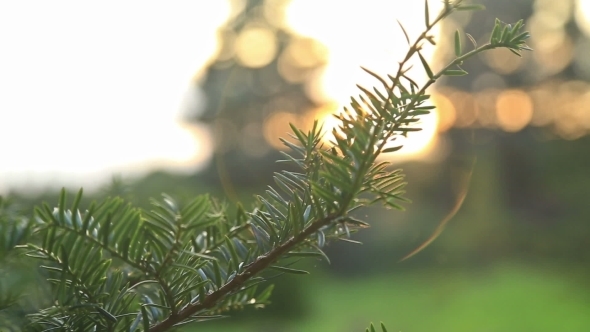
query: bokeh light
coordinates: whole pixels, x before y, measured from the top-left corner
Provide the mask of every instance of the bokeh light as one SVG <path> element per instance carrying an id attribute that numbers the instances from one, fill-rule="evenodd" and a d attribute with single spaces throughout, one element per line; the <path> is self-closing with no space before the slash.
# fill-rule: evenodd
<path id="1" fill-rule="evenodd" d="M 570 18 L 573 4 L 571 0 L 563 1 L 551 1 L 544 0 L 535 2 L 534 12 L 527 22 L 527 26 L 531 34 L 530 46 L 534 49 L 533 57 L 538 63 L 538 75 L 542 76 L 549 76 L 557 73 L 564 69 L 573 59 L 574 44 L 570 37 L 565 30 L 565 25 Z"/>
<path id="2" fill-rule="evenodd" d="M 472 94 L 463 91 L 455 90 L 451 90 L 448 95 L 453 103 L 456 110 L 457 110 L 456 115 L 455 126 L 460 128 L 465 127 L 471 126 L 475 124 L 478 116 L 479 110 L 478 104 Z"/>
<path id="3" fill-rule="evenodd" d="M 273 31 L 265 27 L 248 27 L 242 31 L 235 41 L 235 50 L 237 58 L 245 67 L 258 68 L 265 66 L 273 60 L 277 51 L 277 46 L 276 37 Z"/>
<path id="4" fill-rule="evenodd" d="M 436 107 L 435 111 L 437 115 L 438 120 L 437 127 L 438 132 L 442 133 L 447 131 L 454 125 L 457 116 L 455 107 L 453 103 L 441 90 L 437 92 L 432 94 L 432 102 Z"/>
<path id="5" fill-rule="evenodd" d="M 328 52 L 327 48 L 316 40 L 306 37 L 303 37 L 292 40 L 280 57 L 278 64 L 278 69 L 281 76 L 291 83 L 299 83 L 308 79 L 313 72 L 312 70 L 318 67 L 326 64 Z"/>
<path id="6" fill-rule="evenodd" d="M 272 114 L 266 118 L 264 122 L 264 126 L 263 130 L 265 139 L 276 149 L 282 150 L 286 150 L 287 148 L 281 141 L 278 137 L 285 137 L 287 133 L 291 131 L 289 124 L 293 124 L 298 127 L 303 127 L 303 124 L 301 122 L 300 117 L 293 113 L 287 112 L 280 112 L 280 111 Z"/>
<path id="7" fill-rule="evenodd" d="M 440 121 L 445 121 L 444 110 L 453 109 L 455 114 L 452 118 L 452 126 L 459 128 L 486 128 L 512 132 L 517 132 L 529 126 L 544 128 L 545 137 L 553 137 L 565 139 L 575 139 L 590 134 L 588 127 L 590 108 L 588 101 L 589 84 L 585 81 L 590 78 L 590 1 L 582 0 L 553 1 L 549 0 L 537 0 L 532 3 L 532 13 L 525 23 L 525 28 L 531 32 L 531 38 L 529 44 L 535 51 L 524 53 L 522 59 L 505 50 L 493 50 L 482 55 L 481 60 L 489 67 L 488 71 L 479 71 L 476 78 L 471 81 L 470 89 L 446 87 L 440 89 L 445 98 L 434 96 L 442 106 L 439 111 Z M 443 29 L 449 37 L 455 29 L 461 30 L 470 20 L 463 17 L 453 18 L 450 23 L 445 23 Z M 434 62 L 440 62 L 453 56 L 452 40 L 447 37 L 447 42 L 436 54 L 438 58 Z M 561 74 L 572 75 L 572 71 L 580 79 L 570 81 L 559 79 Z M 487 42 L 489 36 L 484 36 L 477 41 L 481 44 Z M 448 122 L 444 122 L 439 128 L 448 128 Z M 576 27 L 581 33 L 576 34 Z"/>
<path id="8" fill-rule="evenodd" d="M 498 73 L 504 75 L 511 74 L 518 70 L 522 66 L 524 62 L 523 57 L 515 57 L 513 53 L 506 49 L 494 49 L 496 50 L 491 50 L 483 54 L 485 60 L 487 65 Z"/>
<path id="9" fill-rule="evenodd" d="M 496 101 L 496 107 L 498 123 L 500 127 L 506 131 L 513 132 L 519 131 L 529 124 L 530 120 L 532 119 L 533 107 L 531 99 L 527 93 L 521 90 L 507 90 L 499 94 Z"/>

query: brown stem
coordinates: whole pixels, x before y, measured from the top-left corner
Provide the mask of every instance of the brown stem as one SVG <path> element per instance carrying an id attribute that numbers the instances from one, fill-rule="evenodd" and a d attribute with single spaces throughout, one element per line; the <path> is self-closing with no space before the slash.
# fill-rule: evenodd
<path id="1" fill-rule="evenodd" d="M 219 301 L 229 294 L 237 290 L 247 281 L 268 267 L 283 255 L 295 247 L 321 228 L 337 218 L 337 215 L 330 215 L 311 224 L 300 233 L 294 236 L 279 246 L 273 249 L 265 255 L 259 257 L 253 262 L 246 266 L 244 270 L 233 279 L 217 290 L 208 295 L 198 303 L 189 305 L 176 313 L 168 317 L 164 320 L 150 327 L 149 332 L 161 332 L 166 331 L 175 325 L 187 319 L 205 309 L 213 308 Z"/>

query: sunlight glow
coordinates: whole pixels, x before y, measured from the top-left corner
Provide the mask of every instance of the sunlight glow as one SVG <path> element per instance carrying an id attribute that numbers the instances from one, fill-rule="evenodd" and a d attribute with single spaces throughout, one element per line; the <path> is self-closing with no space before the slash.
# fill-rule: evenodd
<path id="1" fill-rule="evenodd" d="M 216 29 L 227 17 L 229 8 L 226 1 L 201 2 L 188 0 L 170 2 L 122 1 L 108 0 L 97 2 L 56 0 L 52 1 L 13 1 L 0 3 L 0 42 L 3 50 L 0 56 L 0 141 L 4 142 L 1 153 L 0 174 L 0 193 L 17 182 L 40 188 L 54 182 L 66 185 L 92 185 L 108 178 L 111 172 L 143 172 L 159 167 L 181 170 L 193 170 L 211 155 L 202 129 L 183 127 L 179 121 L 182 102 L 193 76 L 216 49 Z"/>
<path id="2" fill-rule="evenodd" d="M 194 172 L 211 157 L 211 134 L 201 126 L 181 126 L 180 113 L 187 103 L 202 103 L 192 90 L 194 80 L 215 53 L 234 54 L 243 62 L 253 67 L 264 65 L 276 50 L 259 48 L 259 54 L 240 54 L 240 43 L 262 43 L 270 35 L 253 27 L 246 35 L 235 36 L 235 50 L 220 50 L 217 28 L 229 17 L 229 1 L 203 1 L 181 0 L 172 2 L 126 1 L 107 0 L 98 2 L 68 0 L 30 1 L 5 1 L 0 4 L 0 40 L 3 50 L 0 56 L 0 141 L 5 142 L 0 155 L 0 194 L 17 185 L 31 189 L 43 189 L 52 185 L 96 187 L 109 178 L 114 171 L 137 175 L 158 168 Z M 397 24 L 397 17 L 413 39 L 424 27 L 423 1 L 367 0 L 363 3 L 304 0 L 293 0 L 287 5 L 286 24 L 300 36 L 280 63 L 280 70 L 295 83 L 305 78 L 289 74 L 293 67 L 304 68 L 327 62 L 316 85 L 306 87 L 311 97 L 319 101 L 331 101 L 333 111 L 348 103 L 349 96 L 359 93 L 355 85 L 373 86 L 377 83 L 360 69 L 361 65 L 380 73 L 394 73 L 405 48 L 405 39 Z M 435 142 L 437 116 L 424 117 L 424 132 L 412 135 L 401 154 L 420 154 Z M 253 128 L 267 135 L 276 135 L 276 127 Z M 440 9 L 441 1 L 431 0 L 431 14 Z M 295 120 L 305 124 L 319 114 L 315 113 Z M 409 74 L 423 82 L 426 76 L 421 70 Z M 268 8 L 269 13 L 282 6 L 278 0 Z M 278 116 L 267 120 L 275 124 L 288 118 Z M 428 47 L 425 57 L 430 58 L 434 49 Z"/>
<path id="3" fill-rule="evenodd" d="M 355 2 L 339 2 L 337 6 L 333 3 L 309 0 L 292 1 L 287 10 L 287 22 L 297 33 L 317 39 L 329 48 L 329 57 L 327 65 L 322 72 L 317 84 L 309 86 L 309 94 L 315 99 L 321 101 L 335 101 L 336 106 L 333 111 L 340 109 L 349 102 L 350 97 L 359 93 L 356 84 L 368 87 L 377 86 L 377 82 L 359 68 L 362 66 L 378 73 L 396 73 L 397 65 L 407 50 L 405 38 L 395 19 L 399 19 L 411 39 L 415 39 L 424 28 L 424 1 L 414 1 L 366 0 L 361 7 Z M 397 160 L 411 157 L 422 159 L 435 144 L 437 132 L 437 114 L 422 117 L 423 131 L 410 135 L 409 139 L 404 139 L 404 148 L 393 156 Z M 324 108 L 315 115 L 325 121 L 325 128 L 328 133 L 338 123 Z M 415 66 L 410 72 L 410 76 L 417 78 L 418 83 L 426 81 L 427 77 L 417 59 L 409 63 Z M 431 14 L 441 10 L 442 1 L 429 1 Z M 434 47 L 427 47 L 423 54 L 428 58 L 433 57 Z M 433 34 L 437 36 L 439 30 L 433 30 Z"/>
<path id="4" fill-rule="evenodd" d="M 274 59 L 277 49 L 276 37 L 273 31 L 269 29 L 261 27 L 250 27 L 243 30 L 237 38 L 235 45 L 237 59 L 246 67 L 255 68 L 264 67 Z"/>
<path id="5" fill-rule="evenodd" d="M 574 11 L 575 15 L 576 22 L 580 29 L 587 35 L 585 36 L 590 36 L 590 1 L 586 0 L 576 0 L 575 7 L 576 5 L 576 10 Z"/>

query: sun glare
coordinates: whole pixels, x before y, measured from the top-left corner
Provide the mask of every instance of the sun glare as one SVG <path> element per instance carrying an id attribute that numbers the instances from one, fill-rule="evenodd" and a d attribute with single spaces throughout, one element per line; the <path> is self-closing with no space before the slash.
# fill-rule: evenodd
<path id="1" fill-rule="evenodd" d="M 3 2 L 0 6 L 0 42 L 3 50 L 0 56 L 0 141 L 4 142 L 0 167 L 0 193 L 18 182 L 28 188 L 41 187 L 54 183 L 90 186 L 108 179 L 112 172 L 141 172 L 160 167 L 178 170 L 193 169 L 211 154 L 203 129 L 184 128 L 179 122 L 182 101 L 193 76 L 216 50 L 216 28 L 227 18 L 229 7 L 227 1 L 211 1 L 204 5 L 198 1 L 151 2 L 139 1 L 107 1 L 94 2 L 57 0 L 53 1 L 23 1 Z"/>
<path id="2" fill-rule="evenodd" d="M 0 194 L 15 186 L 41 189 L 54 184 L 91 187 L 102 183 L 114 172 L 137 174 L 157 168 L 193 171 L 211 157 L 211 134 L 201 127 L 187 127 L 180 124 L 180 113 L 194 77 L 219 49 L 217 28 L 228 18 L 230 11 L 229 1 L 190 1 L 159 2 L 105 0 L 100 2 L 88 2 L 69 0 L 43 1 L 4 1 L 0 6 L 0 42 L 4 48 L 0 58 L 0 141 L 11 143 L 3 146 L 0 167 Z M 285 25 L 301 36 L 279 65 L 288 79 L 297 82 L 302 78 L 291 74 L 293 66 L 306 68 L 318 61 L 327 63 L 315 84 L 308 87 L 309 95 L 317 101 L 330 102 L 331 110 L 341 109 L 351 95 L 359 94 L 355 85 L 374 86 L 375 82 L 358 67 L 364 66 L 380 73 L 392 73 L 403 54 L 405 39 L 395 20 L 400 19 L 412 39 L 423 30 L 423 1 L 366 0 L 361 7 L 355 2 L 292 0 L 287 7 Z M 277 50 L 261 44 L 256 54 L 240 53 L 240 45 L 275 38 L 269 32 L 254 26 L 245 34 L 237 37 L 235 53 L 237 60 L 254 67 L 264 66 Z M 400 155 L 421 155 L 436 141 L 437 116 L 423 118 L 424 131 L 410 137 Z M 268 118 L 263 130 L 265 136 L 276 136 L 277 129 L 289 129 L 277 123 L 290 119 L 289 113 Z M 431 13 L 439 10 L 442 2 L 435 0 L 430 2 Z M 293 120 L 303 123 L 314 117 L 326 117 L 319 113 Z M 420 82 L 426 76 L 420 70 L 410 74 Z M 325 127 L 334 126 L 334 120 L 328 120 Z"/>
<path id="3" fill-rule="evenodd" d="M 348 104 L 350 96 L 358 95 L 357 84 L 371 88 L 379 83 L 360 69 L 361 65 L 378 73 L 396 73 L 397 64 L 406 53 L 406 41 L 396 19 L 403 25 L 411 39 L 417 37 L 424 27 L 424 3 L 420 1 L 365 0 L 361 7 L 355 2 L 339 2 L 337 6 L 333 3 L 309 0 L 292 1 L 287 11 L 287 23 L 298 33 L 317 39 L 329 49 L 328 63 L 316 85 L 310 86 L 310 94 L 317 100 L 335 102 L 335 107 L 329 109 L 323 108 L 315 115 L 324 122 L 324 129 L 328 132 L 338 124 L 332 113 Z M 422 132 L 412 134 L 401 142 L 404 146 L 399 152 L 392 156 L 395 160 L 424 159 L 436 144 L 438 117 L 435 113 L 422 117 Z M 416 78 L 418 82 L 424 82 L 427 78 L 423 71 L 412 69 L 410 75 Z M 431 13 L 441 9 L 441 1 L 429 1 Z M 426 57 L 432 57 L 434 48 L 427 48 L 424 53 Z M 413 62 L 414 68 L 423 69 L 418 62 Z M 396 17 L 390 13 L 398 13 Z M 325 139 L 330 140 L 330 134 Z"/>

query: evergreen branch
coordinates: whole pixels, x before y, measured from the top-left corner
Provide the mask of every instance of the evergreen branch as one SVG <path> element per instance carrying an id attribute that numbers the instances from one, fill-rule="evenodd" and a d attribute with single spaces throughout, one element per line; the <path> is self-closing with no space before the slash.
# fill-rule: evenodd
<path id="1" fill-rule="evenodd" d="M 353 98 L 353 108 L 357 111 L 358 119 L 357 127 L 341 126 L 342 131 L 356 134 L 355 139 L 362 141 L 362 132 L 352 132 L 354 128 L 366 129 L 365 133 L 369 138 L 367 142 L 361 142 L 365 158 L 357 159 L 353 168 L 351 185 L 340 201 L 339 208 L 334 212 L 324 217 L 312 222 L 299 233 L 291 237 L 286 241 L 278 245 L 246 266 L 244 270 L 227 283 L 201 300 L 199 303 L 191 304 L 179 311 L 177 315 L 173 315 L 149 328 L 151 332 L 164 331 L 178 323 L 204 310 L 212 308 L 227 295 L 241 288 L 247 280 L 268 268 L 291 250 L 303 243 L 316 232 L 345 216 L 358 195 L 362 191 L 362 184 L 366 182 L 368 173 L 376 158 L 384 149 L 391 136 L 398 132 L 416 107 L 425 100 L 424 96 L 426 89 L 442 76 L 449 73 L 448 70 L 480 52 L 499 47 L 516 47 L 514 43 L 509 43 L 504 41 L 487 44 L 456 58 L 435 75 L 428 70 L 430 78 L 411 98 L 385 135 L 381 134 L 387 125 L 386 118 L 378 117 L 368 127 L 363 125 L 372 114 L 365 114 L 356 107 Z M 317 182 L 319 173 L 316 162 L 319 156 L 316 151 L 319 142 L 315 123 L 313 128 L 307 136 L 296 128 L 292 126 L 295 136 L 302 145 L 303 149 L 295 147 L 291 144 L 287 144 L 297 152 L 302 153 L 304 158 L 301 162 L 294 160 L 297 164 L 303 164 L 311 185 L 305 189 L 313 193 L 323 187 Z M 427 32 L 454 9 L 459 8 L 460 0 L 452 6 L 447 7 L 432 23 L 413 45 L 401 64 L 397 76 L 393 80 L 394 86 L 388 89 L 389 97 L 382 105 L 381 111 L 387 111 L 391 106 L 395 107 L 393 88 L 401 86 L 399 81 L 404 74 L 403 66 L 415 53 L 419 53 L 420 41 L 428 38 Z M 353 150 L 348 150 L 340 145 L 343 158 L 354 154 Z M 329 196 L 327 192 L 319 196 L 311 195 L 312 203 L 319 203 L 322 195 Z M 390 192 L 395 190 L 400 186 L 392 188 Z M 340 118 L 344 123 L 344 115 Z M 275 235 L 270 239 L 274 242 Z M 268 206 L 269 212 L 273 209 Z M 329 203 L 324 199 L 324 204 Z M 428 68 L 427 64 L 423 65 Z"/>
<path id="2" fill-rule="evenodd" d="M 69 227 L 63 224 L 54 224 L 49 227 L 58 229 L 72 234 L 78 236 L 82 238 L 91 245 L 93 245 L 103 250 L 113 257 L 118 259 L 132 267 L 146 273 L 151 273 L 145 266 L 137 262 L 126 257 L 116 249 L 110 246 L 105 244 L 98 239 L 72 227 Z M 29 245 L 20 247 L 23 248 L 27 247 L 30 249 L 38 250 L 42 250 L 44 249 L 34 246 Z M 151 274 L 153 275 L 153 271 Z"/>
<path id="3" fill-rule="evenodd" d="M 480 7 L 462 4 L 462 0 L 445 0 L 442 12 L 432 22 L 427 6 L 425 10 L 426 29 L 411 45 L 394 76 L 388 76 L 390 82 L 367 69 L 364 70 L 378 80 L 386 91 L 369 90 L 359 86 L 361 92 L 338 116 L 339 126 L 333 130 L 332 146 L 326 148 L 322 142 L 323 131 L 317 120 L 307 134 L 291 124 L 293 142 L 282 140 L 292 151 L 292 155 L 285 154 L 288 160 L 301 168 L 300 172 L 283 171 L 275 174 L 276 189 L 270 187 L 249 214 L 239 205 L 235 219 L 229 218 L 225 210 L 206 196 L 200 196 L 181 209 L 170 196 L 152 203 L 153 209 L 148 212 L 122 205 L 122 199 L 107 200 L 97 208 L 93 205 L 83 214 L 78 209 L 82 191 L 78 193 L 71 210 L 67 210 L 64 190 L 54 211 L 46 205 L 36 210 L 39 223 L 37 230 L 42 239 L 40 246 L 29 244 L 30 256 L 52 262 L 58 266 L 45 266 L 52 277 L 56 272 L 59 277 L 51 279 L 57 294 L 52 307 L 38 311 L 30 317 L 36 325 L 47 329 L 62 328 L 80 329 L 165 331 L 186 322 L 217 317 L 220 312 L 250 304 L 264 304 L 273 287 L 266 288 L 255 299 L 256 285 L 269 279 L 258 276 L 265 270 L 273 269 L 283 273 L 306 273 L 287 264 L 277 265 L 282 260 L 313 256 L 328 259 L 322 249 L 328 239 L 348 240 L 353 232 L 369 225 L 350 216 L 355 209 L 379 202 L 390 208 L 399 208 L 405 184 L 401 170 L 388 171 L 389 162 L 375 163 L 379 154 L 397 151 L 401 146 L 387 147 L 388 143 L 419 129 L 415 124 L 434 107 L 421 105 L 429 98 L 425 91 L 441 77 L 468 74 L 459 66 L 467 59 L 489 49 L 504 47 L 519 55 L 526 47 L 527 32 L 521 32 L 522 20 L 513 25 L 497 21 L 488 43 L 463 55 L 457 32 L 455 36 L 455 59 L 435 74 L 420 52 L 426 42 L 435 44 L 430 29 L 455 10 L 472 10 Z M 417 54 L 429 79 L 421 87 L 406 75 L 408 61 Z M 111 257 L 123 267 L 111 267 Z M 89 313 L 97 317 L 85 318 Z M 133 300 L 138 293 L 141 299 Z"/>
<path id="4" fill-rule="evenodd" d="M 181 310 L 175 315 L 171 315 L 162 321 L 150 327 L 149 332 L 161 332 L 166 331 L 179 323 L 204 310 L 215 307 L 219 301 L 229 294 L 237 290 L 244 285 L 246 281 L 255 276 L 273 264 L 280 258 L 317 231 L 322 227 L 335 220 L 337 216 L 329 216 L 314 222 L 297 235 L 272 250 L 265 255 L 257 257 L 255 261 L 246 266 L 242 272 L 234 277 L 231 281 L 227 283 L 217 290 L 207 295 L 203 300 L 198 303 L 189 305 Z"/>

